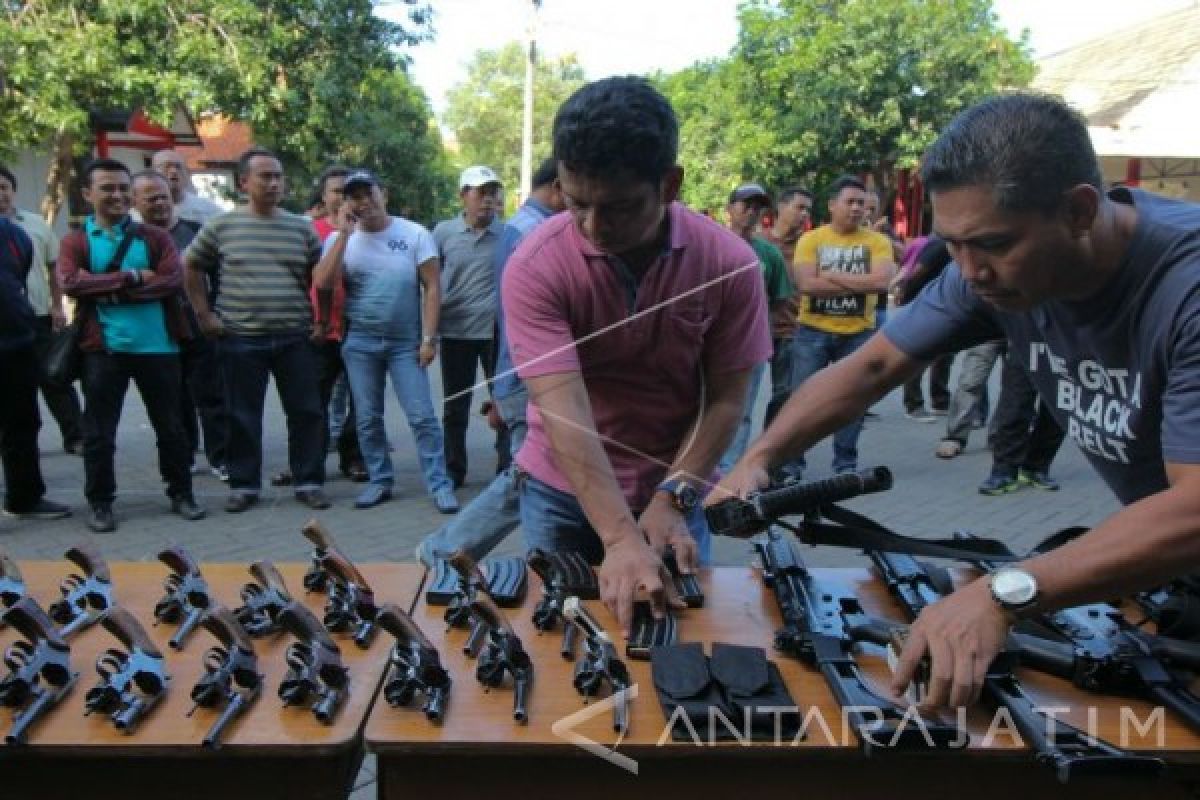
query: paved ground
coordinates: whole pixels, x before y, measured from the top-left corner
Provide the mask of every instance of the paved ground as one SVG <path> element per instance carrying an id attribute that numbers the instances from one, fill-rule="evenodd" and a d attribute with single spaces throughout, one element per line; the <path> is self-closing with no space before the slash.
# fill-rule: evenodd
<path id="1" fill-rule="evenodd" d="M 395 499 L 367 512 L 351 508 L 359 486 L 336 476 L 336 458 L 330 457 L 331 479 L 326 488 L 335 506 L 326 512 L 313 512 L 293 501 L 290 490 L 266 488 L 258 507 L 237 516 L 221 511 L 226 487 L 206 472 L 196 478 L 196 498 L 211 511 L 207 519 L 189 524 L 169 514 L 156 467 L 154 439 L 136 390 L 130 392 L 120 430 L 117 471 L 120 487 L 116 509 L 120 530 L 95 539 L 110 560 L 149 560 L 168 543 L 184 544 L 200 561 L 249 562 L 262 556 L 278 561 L 306 560 L 309 544 L 298 534 L 303 521 L 317 513 L 355 561 L 410 560 L 419 538 L 447 519 L 438 513 L 421 486 L 411 438 L 393 397 L 387 412 L 397 471 Z M 975 490 L 991 466 L 980 431 L 963 455 L 949 462 L 931 455 L 943 425 L 919 423 L 904 418 L 897 391 L 877 405 L 878 418 L 870 419 L 860 442 L 860 466 L 890 466 L 897 480 L 894 491 L 856 500 L 850 505 L 905 533 L 944 536 L 957 529 L 1008 540 L 1015 548 L 1026 548 L 1049 532 L 1071 525 L 1096 523 L 1117 507 L 1112 495 L 1095 477 L 1074 445 L 1066 442 L 1051 472 L 1063 483 L 1059 493 L 1028 489 L 998 498 L 984 497 Z M 82 459 L 62 453 L 59 434 L 48 414 L 44 414 L 42 467 L 52 499 L 72 505 L 76 515 L 63 521 L 30 523 L 0 517 L 0 544 L 18 559 L 56 559 L 79 538 L 92 536 L 83 525 Z M 475 420 L 470 431 L 471 471 L 459 498 L 465 503 L 489 480 L 496 460 L 484 421 Z M 268 476 L 286 466 L 286 434 L 277 401 L 272 394 L 265 429 L 265 471 Z M 742 541 L 716 541 L 714 560 L 721 565 L 746 563 L 749 548 Z M 815 565 L 845 565 L 859 562 L 855 554 L 830 547 L 805 553 L 806 560 Z M 828 442 L 810 454 L 810 478 L 826 475 L 831 457 Z M 374 796 L 372 761 L 367 761 L 354 798 Z M 519 535 L 505 543 L 505 551 L 519 551 Z M 765 397 L 758 398 L 760 416 Z"/>

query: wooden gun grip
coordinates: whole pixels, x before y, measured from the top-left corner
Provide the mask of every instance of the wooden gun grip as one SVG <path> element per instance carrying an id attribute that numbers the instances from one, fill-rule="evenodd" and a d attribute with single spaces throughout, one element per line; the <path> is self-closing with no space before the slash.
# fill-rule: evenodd
<path id="1" fill-rule="evenodd" d="M 526 555 L 526 562 L 528 566 L 534 573 L 538 575 L 547 590 L 557 581 L 549 557 L 545 552 L 538 548 L 531 548 Z"/>
<path id="2" fill-rule="evenodd" d="M 200 572 L 198 565 L 191 555 L 182 546 L 173 546 L 160 552 L 157 557 L 159 561 L 163 563 L 176 574 L 182 576 Z"/>
<path id="3" fill-rule="evenodd" d="M 253 643 L 230 610 L 222 606 L 217 605 L 207 611 L 202 619 L 200 624 L 216 638 L 227 648 L 237 648 L 252 653 L 254 649 Z"/>
<path id="4" fill-rule="evenodd" d="M 379 626 L 396 638 L 398 642 L 416 644 L 420 649 L 437 650 L 420 629 L 410 615 L 394 604 L 389 603 L 384 605 L 379 611 L 375 620 Z"/>
<path id="5" fill-rule="evenodd" d="M 274 590 L 289 601 L 291 597 L 282 575 L 271 561 L 265 559 L 253 562 L 248 569 L 257 581 L 266 588 Z"/>
<path id="6" fill-rule="evenodd" d="M 101 625 L 120 641 L 128 650 L 139 649 L 152 657 L 162 658 L 162 654 L 155 645 L 142 625 L 130 612 L 123 608 L 115 607 L 107 612 L 101 620 Z"/>
<path id="7" fill-rule="evenodd" d="M 85 575 L 93 577 L 104 582 L 111 582 L 111 577 L 109 566 L 97 547 L 89 541 L 82 541 L 67 551 L 63 556 L 84 571 Z"/>
<path id="8" fill-rule="evenodd" d="M 331 533 L 316 519 L 310 519 L 302 528 L 302 535 L 318 548 L 325 551 L 337 549 L 337 544 Z"/>
<path id="9" fill-rule="evenodd" d="M 42 640 L 48 641 L 56 650 L 67 650 L 67 645 L 60 635 L 57 627 L 33 597 L 25 596 L 20 599 L 3 614 L 3 620 L 32 643 Z"/>
<path id="10" fill-rule="evenodd" d="M 330 548 L 324 554 L 323 562 L 327 570 L 336 577 L 347 583 L 352 583 L 365 591 L 373 594 L 370 586 L 354 564 L 337 548 Z"/>
<path id="11" fill-rule="evenodd" d="M 515 634 L 507 618 L 486 592 L 479 592 L 471 601 L 469 606 L 472 614 L 482 620 L 489 630 L 494 629 L 500 630 L 509 635 Z"/>
<path id="12" fill-rule="evenodd" d="M 465 551 L 460 549 L 451 554 L 447 559 L 448 563 L 469 583 L 486 590 L 487 583 L 486 579 L 475 560 Z"/>
<path id="13" fill-rule="evenodd" d="M 294 601 L 285 606 L 280 613 L 279 622 L 282 627 L 298 639 L 305 642 L 315 642 L 339 654 L 340 649 L 321 622 L 308 607 L 298 602 Z"/>
<path id="14" fill-rule="evenodd" d="M 8 578 L 17 582 L 23 582 L 23 577 L 18 564 L 6 550 L 0 548 L 0 577 Z"/>

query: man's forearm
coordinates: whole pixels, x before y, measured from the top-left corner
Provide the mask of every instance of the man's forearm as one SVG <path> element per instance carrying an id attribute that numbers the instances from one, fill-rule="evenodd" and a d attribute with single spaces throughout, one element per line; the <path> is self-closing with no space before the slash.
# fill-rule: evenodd
<path id="1" fill-rule="evenodd" d="M 729 446 L 744 413 L 752 369 L 707 378 L 705 403 L 667 473 L 668 477 L 681 471 L 706 490 L 710 488 L 707 483 L 721 457 Z"/>
<path id="2" fill-rule="evenodd" d="M 894 272 L 892 265 L 888 264 L 881 267 L 873 268 L 871 272 L 866 274 L 861 274 L 838 272 L 829 272 L 824 275 L 829 282 L 847 291 L 856 292 L 871 292 L 884 291 L 889 288 Z"/>
<path id="3" fill-rule="evenodd" d="M 882 334 L 876 334 L 854 353 L 813 375 L 795 391 L 760 438 L 750 445 L 745 458 L 769 468 L 803 452 L 823 438 L 856 419 L 888 391 L 904 382 L 924 367 L 924 363 L 911 358 L 899 350 Z"/>
<path id="4" fill-rule="evenodd" d="M 204 272 L 198 267 L 188 264 L 185 271 L 185 287 L 189 302 L 198 317 L 204 316 L 210 312 L 208 301 L 206 281 Z"/>
<path id="5" fill-rule="evenodd" d="M 422 314 L 421 321 L 422 327 L 421 336 L 435 337 L 439 328 L 441 300 L 440 273 L 435 261 L 432 266 L 422 265 L 419 273 L 422 286 Z"/>

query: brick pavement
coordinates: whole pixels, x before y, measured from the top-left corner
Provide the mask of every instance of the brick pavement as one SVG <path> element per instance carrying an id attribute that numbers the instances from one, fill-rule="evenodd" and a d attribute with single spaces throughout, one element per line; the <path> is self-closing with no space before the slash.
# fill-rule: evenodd
<path id="1" fill-rule="evenodd" d="M 201 561 L 249 562 L 260 557 L 286 562 L 307 559 L 308 544 L 298 533 L 303 522 L 314 514 L 324 521 L 355 561 L 411 560 L 419 538 L 444 521 L 423 489 L 409 432 L 393 396 L 388 400 L 388 429 L 395 448 L 396 484 L 393 501 L 363 512 L 351 507 L 360 486 L 336 475 L 336 457 L 329 458 L 331 479 L 326 487 L 335 507 L 315 513 L 293 501 L 290 490 L 265 486 L 259 506 L 239 515 L 221 511 L 227 490 L 206 471 L 195 480 L 196 498 L 210 509 L 208 519 L 189 523 L 170 515 L 157 472 L 153 435 L 136 391 L 131 388 L 119 433 L 117 461 L 119 531 L 94 538 L 110 560 L 148 560 L 169 543 L 183 544 Z M 964 455 L 948 462 L 931 455 L 944 426 L 910 421 L 903 416 L 898 391 L 877 405 L 879 417 L 868 421 L 860 443 L 860 466 L 887 465 L 897 478 L 892 492 L 857 499 L 849 505 L 904 533 L 944 536 L 959 529 L 1008 540 L 1016 549 L 1027 548 L 1047 533 L 1071 525 L 1094 524 L 1116 509 L 1117 503 L 1068 440 L 1051 470 L 1064 486 L 1058 493 L 1027 489 L 996 498 L 979 495 L 975 488 L 991 467 L 982 432 L 976 432 Z M 0 545 L 18 559 L 56 559 L 78 539 L 93 536 L 84 525 L 85 505 L 82 495 L 82 459 L 62 453 L 57 428 L 44 412 L 42 466 L 52 499 L 72 505 L 74 517 L 56 522 L 22 522 L 0 517 Z M 469 436 L 471 471 L 459 498 L 464 504 L 489 480 L 496 461 L 489 433 L 481 419 L 473 420 Z M 286 430 L 273 389 L 268 392 L 268 420 L 265 426 L 264 479 L 286 466 Z M 864 563 L 854 552 L 822 547 L 804 553 L 810 565 L 837 566 Z M 717 540 L 713 558 L 719 566 L 747 563 L 749 546 L 743 541 Z M 832 456 L 828 441 L 809 454 L 810 478 L 826 476 Z M 369 757 L 356 783 L 355 800 L 374 796 L 373 760 Z M 520 552 L 520 536 L 512 536 L 500 551 Z M 767 398 L 759 396 L 759 420 Z M 437 368 L 430 371 L 439 394 Z"/>

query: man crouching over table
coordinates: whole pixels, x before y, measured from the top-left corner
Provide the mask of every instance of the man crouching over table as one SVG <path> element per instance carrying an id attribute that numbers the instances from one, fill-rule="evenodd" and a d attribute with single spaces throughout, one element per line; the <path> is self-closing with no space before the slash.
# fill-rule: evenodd
<path id="1" fill-rule="evenodd" d="M 707 561 L 710 537 L 697 502 L 739 422 L 752 369 L 769 358 L 771 350 L 763 285 L 754 251 L 733 233 L 676 202 L 684 174 L 676 162 L 679 124 L 667 100 L 641 78 L 616 77 L 583 86 L 558 110 L 553 127 L 553 150 L 567 212 L 544 222 L 521 243 L 504 272 L 502 296 L 513 363 L 530 390 L 529 433 L 519 454 L 521 522 L 528 546 L 551 550 L 577 550 L 599 566 L 601 595 L 628 635 L 634 599 L 647 598 L 658 615 L 673 601 L 660 576 L 663 548 L 673 545 L 684 573 Z"/>
<path id="2" fill-rule="evenodd" d="M 845 424 L 937 356 L 1003 337 L 1056 417 L 1125 507 L 1073 542 L 1019 564 L 995 585 L 990 577 L 977 579 L 919 615 L 894 677 L 896 692 L 908 685 L 921 658 L 931 658 L 928 706 L 962 706 L 978 699 L 987 667 L 1002 647 L 1009 625 L 1025 614 L 1103 600 L 1157 584 L 1200 565 L 1200 247 L 1200 206 L 1121 187 L 1106 193 L 1084 120 L 1057 99 L 1033 94 L 1013 94 L 988 100 L 956 117 L 925 156 L 921 176 L 932 197 L 936 233 L 946 241 L 955 263 L 859 350 L 806 381 L 707 501 L 749 493 L 767 484 L 767 470 Z"/>

